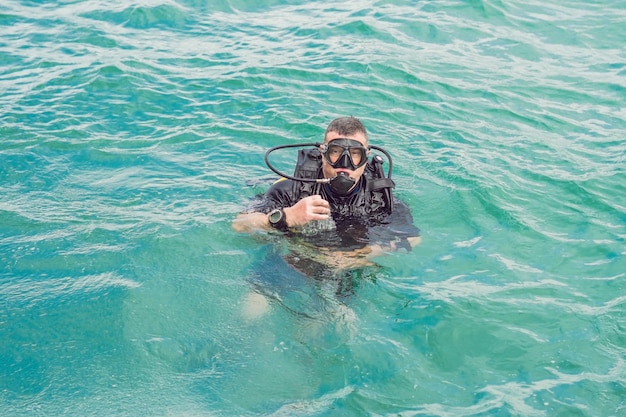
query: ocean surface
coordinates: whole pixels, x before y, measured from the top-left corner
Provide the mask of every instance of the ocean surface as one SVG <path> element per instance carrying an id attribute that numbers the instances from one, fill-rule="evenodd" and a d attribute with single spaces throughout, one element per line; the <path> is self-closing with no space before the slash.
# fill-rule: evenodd
<path id="1" fill-rule="evenodd" d="M 242 0 L 3 0 L 0 6 L 0 416 L 24 416 L 626 416 L 626 0 L 581 1 L 493 0 L 394 1 Z M 276 254 L 296 246 L 279 237 L 234 233 L 230 222 L 276 176 L 264 165 L 264 152 L 272 146 L 318 141 L 333 117 L 357 115 L 369 129 L 371 142 L 392 153 L 397 196 L 408 204 L 424 241 L 410 253 L 388 253 L 360 274 L 350 293 L 338 296 L 318 277 L 298 277 Z M 271 279 L 276 275 L 291 284 L 283 296 L 270 300 L 265 314 L 252 318 L 243 314 L 253 275 Z M 287 171 L 293 156 L 285 152 L 277 161 Z"/>

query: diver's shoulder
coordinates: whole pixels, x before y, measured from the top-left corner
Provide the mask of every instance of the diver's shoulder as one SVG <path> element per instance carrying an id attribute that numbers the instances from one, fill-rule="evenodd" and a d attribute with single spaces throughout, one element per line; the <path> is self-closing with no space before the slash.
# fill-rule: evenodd
<path id="1" fill-rule="evenodd" d="M 266 191 L 266 195 L 274 195 L 279 194 L 283 195 L 286 194 L 290 195 L 293 194 L 295 188 L 294 185 L 296 182 L 292 180 L 284 178 L 280 178 L 273 183 Z"/>

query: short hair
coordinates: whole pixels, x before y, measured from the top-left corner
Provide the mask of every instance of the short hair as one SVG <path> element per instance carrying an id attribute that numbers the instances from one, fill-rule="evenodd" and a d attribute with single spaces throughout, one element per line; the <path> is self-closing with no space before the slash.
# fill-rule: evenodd
<path id="1" fill-rule="evenodd" d="M 352 116 L 347 117 L 342 117 L 334 119 L 328 126 L 326 130 L 324 136 L 325 141 L 327 136 L 331 132 L 335 132 L 340 135 L 344 136 L 360 133 L 364 135 L 366 140 L 369 140 L 367 131 L 365 127 L 360 120 Z"/>

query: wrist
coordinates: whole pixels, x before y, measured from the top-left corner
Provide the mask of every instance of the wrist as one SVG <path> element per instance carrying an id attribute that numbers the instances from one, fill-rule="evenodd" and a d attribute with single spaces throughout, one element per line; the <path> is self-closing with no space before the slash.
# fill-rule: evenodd
<path id="1" fill-rule="evenodd" d="M 391 245 L 395 252 L 396 251 L 400 251 L 409 252 L 413 249 L 411 244 L 406 237 L 401 237 L 391 242 Z"/>
<path id="2" fill-rule="evenodd" d="M 286 207 L 282 209 L 284 214 L 285 224 L 285 225 L 287 228 L 292 226 L 291 221 L 293 217 L 293 211 L 292 207 Z"/>
<path id="3" fill-rule="evenodd" d="M 270 212 L 267 216 L 267 220 L 270 226 L 271 227 L 278 230 L 287 230 L 288 226 L 286 219 L 286 215 L 284 209 L 280 208 L 279 209 L 275 209 Z"/>

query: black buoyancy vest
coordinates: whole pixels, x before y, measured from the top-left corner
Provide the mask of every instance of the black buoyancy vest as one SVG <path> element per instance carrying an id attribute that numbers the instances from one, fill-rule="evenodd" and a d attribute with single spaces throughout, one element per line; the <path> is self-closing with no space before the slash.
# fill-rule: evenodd
<path id="1" fill-rule="evenodd" d="M 381 156 L 375 155 L 367 162 L 365 170 L 363 174 L 366 178 L 367 191 L 381 194 L 388 212 L 391 213 L 393 206 L 393 198 L 392 189 L 396 187 L 392 179 L 385 176 L 382 166 L 384 162 Z M 298 151 L 298 158 L 293 177 L 300 178 L 315 179 L 320 178 L 320 173 L 322 165 L 322 153 L 317 149 L 302 149 Z M 312 182 L 306 182 L 294 181 L 294 195 L 300 199 L 307 196 L 319 193 L 320 184 Z"/>

